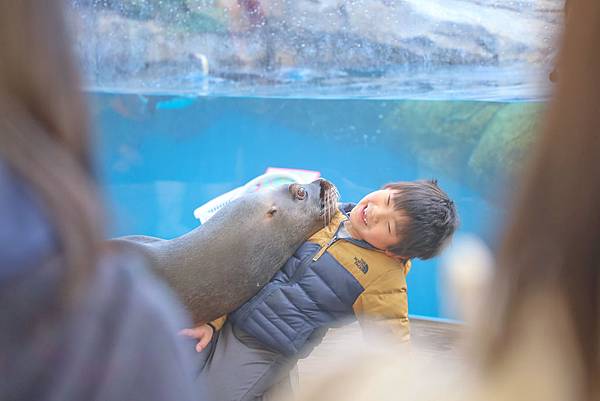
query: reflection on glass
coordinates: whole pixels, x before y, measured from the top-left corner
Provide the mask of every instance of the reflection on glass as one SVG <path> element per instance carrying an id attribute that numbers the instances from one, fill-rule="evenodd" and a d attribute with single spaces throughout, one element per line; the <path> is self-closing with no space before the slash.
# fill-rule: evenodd
<path id="1" fill-rule="evenodd" d="M 345 88 L 346 94 L 365 96 L 390 96 L 413 93 L 440 97 L 456 88 L 481 87 L 486 81 L 501 89 L 501 97 L 513 90 L 513 97 L 533 97 L 545 95 L 544 88 L 531 74 L 549 70 L 553 61 L 552 44 L 561 20 L 562 1 L 438 0 L 354 0 L 72 0 L 79 32 L 79 49 L 90 86 L 140 90 L 230 94 L 242 92 L 264 95 L 281 95 L 283 86 L 306 94 L 332 96 Z"/>

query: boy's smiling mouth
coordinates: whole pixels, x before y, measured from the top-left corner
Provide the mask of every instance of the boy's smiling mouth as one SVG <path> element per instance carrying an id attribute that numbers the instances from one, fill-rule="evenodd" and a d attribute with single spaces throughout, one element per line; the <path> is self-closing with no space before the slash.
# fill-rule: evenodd
<path id="1" fill-rule="evenodd" d="M 364 225 L 366 227 L 368 224 L 367 216 L 367 212 L 368 204 L 363 206 L 362 207 L 358 213 L 359 217 L 359 218 Z"/>

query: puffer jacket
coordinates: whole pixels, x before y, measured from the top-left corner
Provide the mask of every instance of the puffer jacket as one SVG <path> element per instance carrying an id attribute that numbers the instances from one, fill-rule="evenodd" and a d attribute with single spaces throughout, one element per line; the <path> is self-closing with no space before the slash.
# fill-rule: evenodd
<path id="1" fill-rule="evenodd" d="M 323 336 L 328 328 L 357 318 L 363 329 L 376 327 L 391 331 L 402 340 L 408 339 L 409 331 L 406 274 L 410 268 L 410 261 L 400 263 L 364 241 L 347 238 L 337 238 L 340 229 L 354 204 L 342 204 L 329 225 L 318 232 L 306 241 L 258 294 L 228 316 L 233 325 L 255 338 L 267 347 L 288 356 L 305 356 Z"/>

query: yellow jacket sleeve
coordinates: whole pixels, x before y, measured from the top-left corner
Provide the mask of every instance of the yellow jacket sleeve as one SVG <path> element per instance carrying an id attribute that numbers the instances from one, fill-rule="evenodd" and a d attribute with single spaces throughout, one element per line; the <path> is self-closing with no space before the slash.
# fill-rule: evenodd
<path id="1" fill-rule="evenodd" d="M 227 315 L 224 315 L 208 323 L 216 330 L 217 331 L 218 331 L 222 328 L 226 321 L 227 317 Z"/>
<path id="2" fill-rule="evenodd" d="M 399 269 L 389 271 L 379 277 L 368 285 L 363 292 L 356 300 L 353 306 L 354 312 L 364 332 L 392 333 L 396 339 L 403 341 L 410 339 L 408 312 L 408 307 L 407 290 L 404 272 Z"/>

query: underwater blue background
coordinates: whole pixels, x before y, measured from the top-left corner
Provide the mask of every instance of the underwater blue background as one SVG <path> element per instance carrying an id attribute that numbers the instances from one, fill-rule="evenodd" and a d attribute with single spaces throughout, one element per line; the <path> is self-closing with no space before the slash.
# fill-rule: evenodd
<path id="1" fill-rule="evenodd" d="M 391 181 L 436 178 L 457 204 L 461 222 L 460 233 L 477 233 L 493 249 L 496 245 L 494 234 L 505 216 L 504 200 L 510 192 L 503 184 L 503 168 L 477 169 L 477 157 L 470 155 L 481 146 L 482 139 L 492 122 L 481 123 L 480 114 L 501 115 L 507 106 L 514 113 L 534 120 L 537 105 L 530 101 L 511 101 L 309 98 L 148 95 L 107 92 L 91 92 L 98 150 L 96 156 L 102 189 L 110 206 L 109 236 L 140 234 L 169 238 L 181 235 L 199 225 L 192 213 L 195 208 L 221 194 L 244 184 L 270 167 L 294 168 L 316 170 L 337 185 L 343 201 L 357 201 L 366 194 Z M 429 261 L 416 260 L 408 277 L 410 314 L 438 318 L 453 317 L 443 308 L 439 285 L 440 257 Z M 432 120 L 442 128 L 439 132 L 429 132 Z"/>

